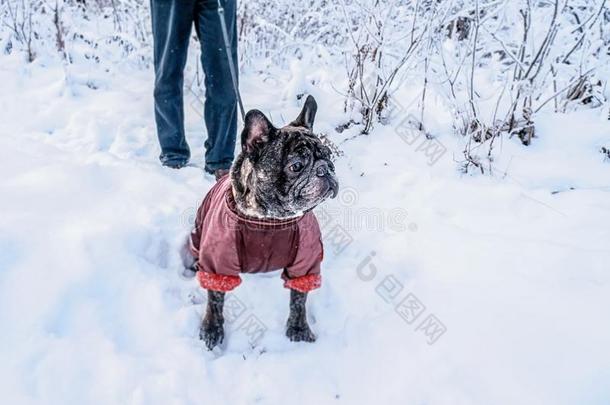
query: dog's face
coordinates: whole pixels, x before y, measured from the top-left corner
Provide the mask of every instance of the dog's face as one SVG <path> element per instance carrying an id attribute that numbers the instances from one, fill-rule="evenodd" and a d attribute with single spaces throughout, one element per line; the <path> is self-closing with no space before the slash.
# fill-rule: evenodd
<path id="1" fill-rule="evenodd" d="M 298 216 L 313 208 L 329 197 L 334 198 L 338 191 L 338 183 L 331 160 L 331 152 L 312 131 L 317 106 L 313 97 L 309 95 L 302 110 L 294 121 L 283 128 L 275 128 L 262 112 L 253 109 L 246 114 L 244 130 L 241 137 L 242 151 L 231 168 L 231 178 L 234 197 L 239 210 L 246 215 L 265 218 L 289 218 Z"/>

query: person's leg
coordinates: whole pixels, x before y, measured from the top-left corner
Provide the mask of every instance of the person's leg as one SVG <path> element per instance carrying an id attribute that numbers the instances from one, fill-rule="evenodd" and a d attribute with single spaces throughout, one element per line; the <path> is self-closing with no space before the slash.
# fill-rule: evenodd
<path id="1" fill-rule="evenodd" d="M 206 152 L 205 157 L 206 161 L 205 168 L 207 172 L 212 173 L 219 169 L 228 169 L 233 161 L 237 128 L 237 100 L 232 82 L 229 65 L 227 58 L 218 11 L 217 0 L 198 0 L 198 19 L 196 23 L 202 50 L 201 60 L 205 76 L 206 97 L 204 107 L 204 117 L 207 130 L 207 139 L 205 143 Z M 236 0 L 221 0 L 225 10 L 226 23 L 234 62 L 237 66 Z"/>
<path id="2" fill-rule="evenodd" d="M 186 141 L 184 127 L 183 94 L 183 73 L 186 62 L 190 33 L 194 21 L 196 0 L 151 0 L 152 29 L 154 45 L 155 84 L 154 88 L 155 116 L 158 137 L 161 148 L 160 160 L 165 165 L 176 167 L 184 166 L 190 158 L 190 151 Z"/>

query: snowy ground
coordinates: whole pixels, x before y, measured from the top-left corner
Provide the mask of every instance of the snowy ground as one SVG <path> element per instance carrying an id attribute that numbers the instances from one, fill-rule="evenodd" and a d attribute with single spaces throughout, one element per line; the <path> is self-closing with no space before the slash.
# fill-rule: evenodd
<path id="1" fill-rule="evenodd" d="M 180 250 L 196 207 L 214 181 L 195 166 L 176 171 L 159 167 L 152 111 L 151 71 L 121 68 L 108 73 L 70 72 L 72 79 L 66 84 L 61 66 L 37 61 L 26 66 L 18 56 L 3 56 L 0 62 L 0 322 L 0 394 L 4 404 L 251 404 L 310 403 L 383 404 L 606 404 L 610 402 L 610 198 L 610 167 L 597 150 L 610 144 L 610 126 L 602 110 L 539 117 L 540 136 L 529 149 L 506 139 L 493 176 L 465 176 L 456 169 L 462 144 L 446 131 L 438 134 L 447 151 L 433 166 L 417 142 L 408 146 L 392 126 L 378 127 L 373 133 L 341 144 L 345 155 L 336 162 L 343 192 L 319 212 L 326 236 L 323 288 L 310 295 L 310 318 L 319 340 L 314 344 L 292 344 L 283 335 L 289 300 L 278 275 L 248 277 L 233 296 L 234 319 L 229 321 L 227 341 L 220 352 L 206 352 L 196 337 L 205 299 L 194 280 L 181 277 Z M 316 127 L 338 141 L 354 133 L 333 134 L 332 128 L 343 119 L 341 97 L 333 89 L 333 75 L 305 64 L 271 78 L 247 71 L 242 80 L 246 106 L 267 111 L 278 126 L 292 119 L 300 108 L 295 94 L 308 91 L 317 97 L 320 109 Z M 204 132 L 194 96 L 187 96 L 187 130 L 195 164 L 201 166 Z M 264 333 L 252 333 L 247 322 L 255 322 Z"/>

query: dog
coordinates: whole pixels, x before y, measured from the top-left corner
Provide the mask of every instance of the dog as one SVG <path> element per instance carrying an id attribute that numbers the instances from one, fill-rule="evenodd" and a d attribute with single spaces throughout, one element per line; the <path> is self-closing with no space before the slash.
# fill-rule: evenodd
<path id="1" fill-rule="evenodd" d="M 284 287 L 290 289 L 289 315 L 285 335 L 292 341 L 314 342 L 316 338 L 306 320 L 306 302 L 308 292 L 321 286 L 320 265 L 323 258 L 323 249 L 319 225 L 312 210 L 326 199 L 336 197 L 339 185 L 331 158 L 333 153 L 312 131 L 317 108 L 315 98 L 308 96 L 298 117 L 286 126 L 276 129 L 260 110 L 252 110 L 247 113 L 241 137 L 242 151 L 235 160 L 229 173 L 218 181 L 207 194 L 198 210 L 189 246 L 196 263 L 197 278 L 202 288 L 208 290 L 208 304 L 200 327 L 200 337 L 210 351 L 224 341 L 223 312 L 225 293 L 234 289 L 241 283 L 240 274 L 283 270 Z"/>

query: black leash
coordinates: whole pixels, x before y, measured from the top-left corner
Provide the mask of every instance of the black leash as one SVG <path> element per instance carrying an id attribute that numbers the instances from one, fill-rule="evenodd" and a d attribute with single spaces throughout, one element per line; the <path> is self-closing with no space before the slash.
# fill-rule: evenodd
<path id="1" fill-rule="evenodd" d="M 237 98 L 242 119 L 243 122 L 245 122 L 245 113 L 239 89 L 238 87 L 236 66 L 232 57 L 231 50 L 229 42 L 229 38 L 224 13 L 224 8 L 222 5 L 221 0 L 217 0 L 218 2 L 218 14 L 220 19 L 225 48 L 230 70 L 231 77 L 235 93 Z"/>

